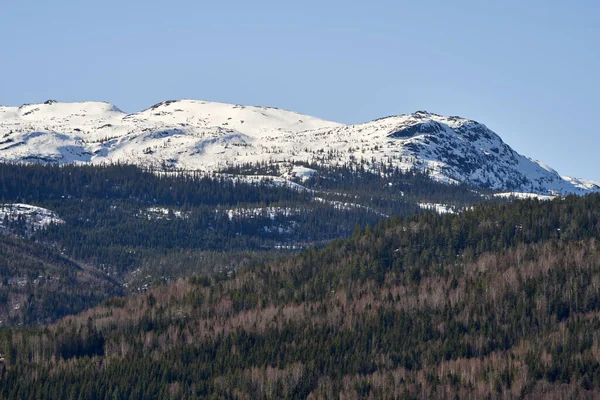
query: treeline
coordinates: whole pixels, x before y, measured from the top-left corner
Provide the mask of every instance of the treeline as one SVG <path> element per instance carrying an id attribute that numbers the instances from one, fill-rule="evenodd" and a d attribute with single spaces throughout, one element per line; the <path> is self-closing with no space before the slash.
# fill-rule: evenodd
<path id="1" fill-rule="evenodd" d="M 60 305 L 37 295 L 30 296 L 34 292 L 23 276 L 34 274 L 23 257 L 12 257 L 13 268 L 0 270 L 0 278 L 12 282 L 0 287 L 0 299 L 5 305 L 0 314 L 6 316 L 0 325 L 34 324 L 51 321 L 68 313 L 93 306 L 114 292 L 112 286 L 121 287 L 125 293 L 138 292 L 156 284 L 195 274 L 234 270 L 250 262 L 273 259 L 313 246 L 322 247 L 331 240 L 350 236 L 355 227 L 375 224 L 387 215 L 409 215 L 422 211 L 416 203 L 447 197 L 450 204 L 471 204 L 482 199 L 466 187 L 442 185 L 421 174 L 390 169 L 375 171 L 349 167 L 320 168 L 319 176 L 300 183 L 305 187 L 289 187 L 271 177 L 256 177 L 264 173 L 284 173 L 280 166 L 263 164 L 247 165 L 225 172 L 211 174 L 186 171 L 156 171 L 129 165 L 92 166 L 26 165 L 0 163 L 0 203 L 25 203 L 46 208 L 56 213 L 65 222 L 34 229 L 27 216 L 6 216 L 0 221 L 0 231 L 29 239 L 29 246 L 56 253 L 78 265 L 86 265 L 90 271 L 115 281 L 116 285 L 100 285 L 94 295 L 69 298 L 68 305 Z M 39 264 L 39 274 L 27 281 L 32 282 L 40 276 L 60 276 L 52 261 L 42 260 Z M 38 288 L 59 285 L 40 278 Z M 304 167 L 318 168 L 310 163 Z M 72 285 L 64 284 L 65 291 Z"/>
<path id="2" fill-rule="evenodd" d="M 0 164 L 0 201 L 6 203 L 27 203 L 47 208 L 57 213 L 65 222 L 37 232 L 32 239 L 44 243 L 55 244 L 73 258 L 97 265 L 101 264 L 121 275 L 136 269 L 147 258 L 191 249 L 207 251 L 265 251 L 281 248 L 301 248 L 349 236 L 356 225 L 374 224 L 388 215 L 409 215 L 421 211 L 416 202 L 446 197 L 451 204 L 472 204 L 482 198 L 464 186 L 450 186 L 436 183 L 424 175 L 396 170 L 387 171 L 385 176 L 377 173 L 340 167 L 321 171 L 322 177 L 310 179 L 306 184 L 309 190 L 291 188 L 274 182 L 268 178 L 245 182 L 242 175 L 236 178 L 193 172 L 158 172 L 127 165 L 91 166 L 69 166 Z M 25 221 L 8 221 L 7 225 L 18 235 L 27 231 Z M 235 172 L 249 172 L 241 167 Z"/>
<path id="3" fill-rule="evenodd" d="M 458 215 L 423 214 L 385 220 L 373 227 L 357 228 L 348 240 L 338 240 L 321 250 L 311 249 L 285 261 L 260 262 L 243 269 L 187 279 L 153 289 L 143 295 L 108 300 L 100 306 L 46 328 L 5 330 L 0 333 L 0 349 L 5 359 L 0 368 L 0 398 L 326 398 L 342 396 L 352 398 L 593 398 L 600 393 L 600 195 L 591 195 L 584 198 L 572 197 L 546 202 L 531 200 L 505 205 L 478 206 Z"/>
<path id="4" fill-rule="evenodd" d="M 14 164 L 0 163 L 0 201 L 5 202 L 38 203 L 55 200 L 73 199 L 84 200 L 98 199 L 127 200 L 150 205 L 194 206 L 199 204 L 236 206 L 242 204 L 262 203 L 267 204 L 289 200 L 300 201 L 307 201 L 311 198 L 307 193 L 292 191 L 285 187 L 274 185 L 265 180 L 250 184 L 235 181 L 221 176 L 192 171 L 170 172 L 160 172 L 125 164 L 119 164 L 98 166 L 88 165 L 62 165 Z"/>
<path id="5" fill-rule="evenodd" d="M 257 175 L 272 176 L 291 175 L 294 165 L 312 169 L 315 173 L 297 181 L 307 188 L 319 191 L 350 194 L 360 199 L 361 204 L 368 205 L 390 215 L 407 215 L 395 212 L 394 207 L 399 201 L 409 203 L 439 203 L 458 206 L 466 206 L 483 202 L 483 201 L 501 203 L 501 199 L 490 197 L 491 192 L 481 188 L 474 188 L 462 183 L 454 184 L 442 184 L 432 179 L 429 174 L 415 170 L 403 170 L 390 163 L 365 162 L 343 165 L 329 165 L 321 163 L 307 162 L 283 163 L 250 163 L 226 167 L 223 172 L 236 175 Z"/>

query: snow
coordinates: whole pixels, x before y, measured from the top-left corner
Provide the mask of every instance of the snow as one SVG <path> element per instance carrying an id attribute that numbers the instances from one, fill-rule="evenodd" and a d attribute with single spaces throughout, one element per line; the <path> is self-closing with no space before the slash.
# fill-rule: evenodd
<path id="1" fill-rule="evenodd" d="M 0 225 L 3 224 L 6 217 L 9 221 L 17 221 L 20 215 L 24 218 L 28 229 L 31 230 L 38 230 L 46 227 L 52 223 L 60 224 L 65 222 L 53 211 L 43 208 L 26 204 L 15 203 L 13 204 L 0 204 Z"/>
<path id="2" fill-rule="evenodd" d="M 600 190 L 600 182 L 596 182 L 594 181 L 575 178 L 567 176 L 563 176 L 562 178 L 566 181 L 578 187 L 579 187 L 592 191 L 596 191 Z"/>
<path id="3" fill-rule="evenodd" d="M 314 175 L 318 173 L 316 170 L 299 165 L 293 165 L 290 171 L 285 174 L 284 173 L 284 177 L 290 179 L 297 179 L 304 182 Z"/>
<path id="4" fill-rule="evenodd" d="M 143 210 L 142 209 L 138 215 L 140 217 L 145 217 L 149 220 L 169 219 L 171 215 L 178 219 L 182 219 L 187 218 L 187 214 L 182 211 L 178 210 L 171 209 L 163 207 L 150 207 Z"/>
<path id="5" fill-rule="evenodd" d="M 435 212 L 439 214 L 446 214 L 448 213 L 453 214 L 457 212 L 457 210 L 453 207 L 449 205 L 434 203 L 419 203 L 418 206 L 422 209 Z"/>
<path id="6" fill-rule="evenodd" d="M 253 137 L 270 136 L 277 132 L 297 132 L 335 126 L 339 124 L 312 117 L 271 107 L 257 107 L 202 101 L 186 100 L 163 102 L 130 117 L 144 121 L 160 122 L 165 124 L 182 123 L 202 127 L 221 127 L 242 132 Z"/>
<path id="7" fill-rule="evenodd" d="M 289 207 L 261 207 L 257 208 L 241 208 L 229 209 L 224 211 L 227 215 L 230 220 L 237 218 L 247 218 L 251 219 L 259 217 L 266 217 L 272 220 L 279 216 L 284 217 L 289 217 L 300 213 L 302 210 L 298 208 L 293 209 Z M 220 212 L 218 209 L 216 212 Z"/>
<path id="8" fill-rule="evenodd" d="M 371 168 L 391 164 L 401 169 L 426 171 L 437 181 L 452 184 L 462 182 L 503 192 L 534 193 L 545 195 L 583 194 L 600 190 L 600 183 L 560 175 L 547 165 L 519 154 L 502 141 L 499 136 L 480 123 L 460 117 L 447 117 L 422 111 L 383 118 L 357 125 L 345 125 L 276 108 L 247 106 L 192 100 L 165 101 L 138 113 L 126 114 L 111 104 L 98 102 L 66 103 L 49 102 L 18 107 L 0 107 L 0 161 L 55 163 L 92 163 L 99 164 L 117 162 L 172 169 L 214 172 L 233 165 L 262 162 L 283 164 L 282 176 L 269 178 L 276 184 L 301 186 L 291 181 L 304 182 L 317 171 L 300 165 L 310 162 L 323 166 L 357 164 L 363 161 Z M 258 177 L 245 177 L 239 179 L 255 181 Z"/>
<path id="9" fill-rule="evenodd" d="M 232 181 L 235 183 L 240 182 L 250 184 L 265 184 L 269 186 L 276 187 L 286 187 L 293 190 L 304 191 L 312 191 L 304 186 L 283 177 L 274 176 L 268 175 L 244 175 L 222 174 L 215 174 L 215 176 L 220 176 L 224 178 Z"/>
<path id="10" fill-rule="evenodd" d="M 535 199 L 547 201 L 552 200 L 558 196 L 552 195 L 542 195 L 534 193 L 529 193 L 509 192 L 505 192 L 503 193 L 497 193 L 493 196 L 503 198 L 526 199 Z"/>
<path id="11" fill-rule="evenodd" d="M 374 213 L 383 217 L 389 217 L 389 216 L 374 209 L 357 203 L 337 201 L 335 200 L 329 200 L 319 197 L 313 197 L 313 201 L 321 203 L 325 203 L 333 206 L 334 209 L 347 211 L 349 210 L 362 209 Z"/>

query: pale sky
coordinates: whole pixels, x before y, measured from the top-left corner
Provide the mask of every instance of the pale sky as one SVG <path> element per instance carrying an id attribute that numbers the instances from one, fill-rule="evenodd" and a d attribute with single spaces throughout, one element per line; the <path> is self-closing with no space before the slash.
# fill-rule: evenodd
<path id="1" fill-rule="evenodd" d="M 0 104 L 12 106 L 54 99 L 61 101 L 109 101 L 128 113 L 138 111 L 162 100 L 186 98 L 252 105 L 274 106 L 345 123 L 363 122 L 380 117 L 422 110 L 471 118 L 487 125 L 520 153 L 542 161 L 564 174 L 600 181 L 600 165 L 597 154 L 600 144 L 600 130 L 595 120 L 600 108 L 600 2 L 587 0 L 469 1 L 238 1 L 144 0 L 87 2 L 71 0 L 7 2 L 1 8 Z"/>

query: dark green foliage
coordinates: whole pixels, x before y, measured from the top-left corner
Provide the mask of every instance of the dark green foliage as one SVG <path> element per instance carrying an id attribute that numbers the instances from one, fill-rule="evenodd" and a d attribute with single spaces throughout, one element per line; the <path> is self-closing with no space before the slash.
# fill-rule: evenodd
<path id="1" fill-rule="evenodd" d="M 0 275 L 3 279 L 0 283 L 0 318 L 2 326 L 12 325 L 48 323 L 66 315 L 77 313 L 97 303 L 108 296 L 114 296 L 122 293 L 121 285 L 112 278 L 93 268 L 75 262 L 54 249 L 15 237 L 0 235 Z"/>
<path id="2" fill-rule="evenodd" d="M 372 192 L 367 200 L 356 199 L 352 201 L 366 206 L 346 209 L 332 206 L 328 201 L 348 201 L 344 196 L 324 192 L 319 195 L 327 201 L 313 201 L 314 194 L 305 190 L 293 190 L 264 180 L 255 184 L 247 184 L 218 175 L 212 176 L 188 172 L 160 174 L 131 166 L 117 165 L 104 167 L 84 166 L 49 166 L 0 164 L 0 201 L 34 204 L 57 212 L 66 223 L 52 226 L 46 230 L 37 232 L 36 238 L 43 241 L 57 243 L 72 257 L 113 268 L 118 273 L 123 273 L 139 266 L 143 259 L 186 249 L 219 251 L 272 249 L 277 246 L 299 247 L 349 235 L 356 224 L 376 223 L 385 214 L 407 214 L 419 211 L 416 206 L 396 196 L 394 200 L 372 200 Z M 293 210 L 286 215 L 271 217 L 264 207 Z M 334 187 L 354 193 L 356 179 Z M 11 221 L 9 227 L 13 232 L 22 233 L 24 221 Z M 150 211 L 153 207 L 170 211 L 164 215 L 159 211 Z M 410 179 L 411 174 L 402 174 L 398 179 Z M 230 209 L 239 210 L 230 217 L 226 213 Z M 468 193 L 465 189 L 456 192 Z"/>
<path id="3" fill-rule="evenodd" d="M 481 206 L 457 215 L 440 216 L 429 214 L 386 220 L 373 227 L 357 228 L 348 240 L 337 240 L 322 250 L 312 249 L 287 260 L 256 264 L 229 274 L 203 275 L 156 288 L 143 295 L 110 300 L 80 316 L 63 320 L 48 328 L 3 330 L 0 334 L 0 350 L 5 356 L 0 383 L 0 398 L 68 398 L 75 393 L 86 398 L 278 398 L 330 398 L 339 396 L 365 398 L 592 398 L 600 392 L 600 195 L 569 197 L 550 202 L 524 201 L 509 205 Z"/>
<path id="4" fill-rule="evenodd" d="M 65 281 L 64 291 L 33 291 L 27 287 L 17 292 L 18 285 L 0 286 L 0 320 L 5 316 L 3 324 L 33 324 L 51 320 L 96 304 L 107 297 L 121 292 L 142 291 L 150 286 L 197 274 L 232 271 L 250 263 L 275 259 L 312 246 L 322 247 L 333 239 L 350 236 L 355 227 L 375 224 L 387 215 L 410 215 L 422 210 L 415 203 L 441 201 L 458 206 L 480 201 L 481 196 L 464 186 L 450 186 L 436 183 L 423 174 L 401 171 L 384 166 L 378 171 L 367 172 L 364 168 L 335 167 L 321 170 L 319 175 L 301 183 L 311 190 L 298 190 L 275 184 L 266 178 L 251 184 L 219 174 L 206 174 L 187 172 L 159 172 L 126 165 L 94 166 L 18 165 L 0 163 L 0 203 L 24 203 L 40 206 L 56 212 L 65 222 L 33 231 L 23 216 L 0 221 L 0 231 L 24 237 L 40 251 L 55 253 L 79 266 L 86 266 L 86 271 L 108 279 L 109 285 L 95 288 L 93 294 L 78 294 L 76 300 L 65 294 L 74 281 Z M 251 175 L 281 173 L 277 165 L 246 165 L 227 172 Z M 23 258 L 13 258 L 11 270 L 0 268 L 0 279 L 17 280 L 23 277 L 16 270 Z M 21 269 L 30 275 L 30 281 L 46 275 L 47 266 L 35 266 L 30 263 Z M 15 311 L 16 302 L 24 306 Z"/>

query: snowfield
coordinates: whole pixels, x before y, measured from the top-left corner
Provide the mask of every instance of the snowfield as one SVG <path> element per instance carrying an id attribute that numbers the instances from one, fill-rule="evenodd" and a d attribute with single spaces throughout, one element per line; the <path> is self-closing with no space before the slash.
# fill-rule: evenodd
<path id="1" fill-rule="evenodd" d="M 170 220 L 173 218 L 180 219 L 184 219 L 188 217 L 188 215 L 182 211 L 178 210 L 171 209 L 163 207 L 150 207 L 139 211 L 136 215 L 141 218 L 146 218 L 149 220 L 158 220 L 165 219 Z"/>
<path id="2" fill-rule="evenodd" d="M 550 167 L 517 153 L 483 124 L 460 117 L 447 117 L 422 111 L 384 118 L 357 125 L 346 125 L 275 108 L 247 106 L 190 100 L 164 101 L 136 114 L 126 114 L 111 104 L 98 102 L 62 103 L 51 101 L 14 107 L 0 107 L 0 161 L 39 163 L 130 163 L 148 167 L 203 171 L 218 171 L 228 166 L 259 162 L 288 164 L 290 168 L 279 178 L 285 181 L 291 179 L 306 180 L 317 171 L 297 165 L 304 162 L 312 162 L 322 166 L 364 163 L 372 167 L 391 164 L 405 170 L 415 169 L 429 172 L 434 180 L 449 183 L 463 182 L 498 191 L 547 195 L 578 194 L 600 191 L 600 183 L 571 177 L 562 177 Z"/>
<path id="3" fill-rule="evenodd" d="M 14 222 L 18 221 L 20 217 L 23 218 L 26 228 L 30 231 L 32 231 L 47 227 L 50 223 L 60 224 L 65 222 L 54 212 L 47 209 L 26 204 L 15 203 L 13 204 L 0 204 L 0 226 L 6 229 L 5 222 Z"/>
<path id="4" fill-rule="evenodd" d="M 449 205 L 444 204 L 432 203 L 419 203 L 418 205 L 421 209 L 435 212 L 439 214 L 454 214 L 458 212 L 457 208 Z"/>
<path id="5" fill-rule="evenodd" d="M 274 220 L 278 217 L 290 217 L 301 213 L 302 209 L 298 208 L 282 207 L 266 207 L 262 208 L 238 208 L 225 210 L 224 213 L 228 216 L 229 220 L 233 220 L 235 218 L 247 218 L 251 219 L 264 217 Z M 223 211 L 217 210 L 215 212 L 221 212 Z"/>

